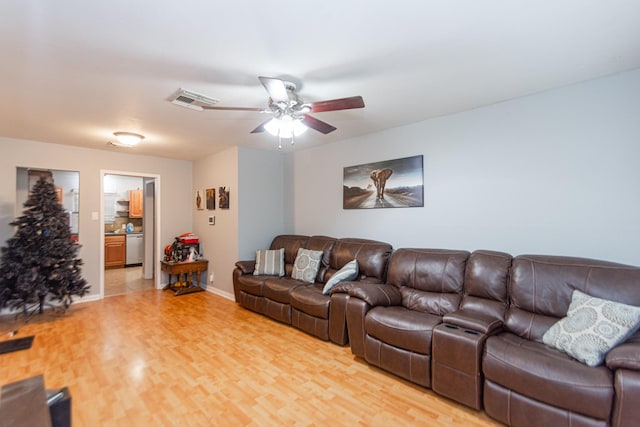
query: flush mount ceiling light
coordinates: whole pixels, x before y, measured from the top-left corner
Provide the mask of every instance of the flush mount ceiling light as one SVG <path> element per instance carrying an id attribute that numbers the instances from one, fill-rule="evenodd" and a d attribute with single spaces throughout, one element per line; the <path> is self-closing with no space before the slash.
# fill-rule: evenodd
<path id="1" fill-rule="evenodd" d="M 111 142 L 110 141 L 111 145 L 122 147 L 132 147 L 137 145 L 145 136 L 135 133 L 127 132 L 114 132 L 114 136 L 117 138 L 117 142 Z"/>

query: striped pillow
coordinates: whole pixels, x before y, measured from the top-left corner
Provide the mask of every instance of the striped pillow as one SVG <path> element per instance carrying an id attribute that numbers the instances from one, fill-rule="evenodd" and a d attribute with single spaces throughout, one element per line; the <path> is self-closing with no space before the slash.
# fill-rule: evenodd
<path id="1" fill-rule="evenodd" d="M 256 263 L 253 275 L 263 275 L 284 276 L 285 272 L 284 265 L 284 248 L 274 250 L 256 250 Z"/>

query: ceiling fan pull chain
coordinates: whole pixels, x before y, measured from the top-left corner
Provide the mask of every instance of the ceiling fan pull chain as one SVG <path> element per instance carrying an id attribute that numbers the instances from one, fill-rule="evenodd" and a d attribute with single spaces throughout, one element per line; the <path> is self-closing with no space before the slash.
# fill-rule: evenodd
<path id="1" fill-rule="evenodd" d="M 282 147 L 282 142 L 281 144 L 282 139 L 280 134 L 280 130 L 278 134 L 278 139 L 279 143 L 278 148 L 281 149 Z"/>

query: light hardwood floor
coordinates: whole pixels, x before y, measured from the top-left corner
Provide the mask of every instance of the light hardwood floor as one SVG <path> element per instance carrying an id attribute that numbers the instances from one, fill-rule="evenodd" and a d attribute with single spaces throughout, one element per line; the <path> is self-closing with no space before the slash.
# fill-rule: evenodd
<path id="1" fill-rule="evenodd" d="M 483 414 L 456 404 L 429 391 L 410 384 L 354 358 L 349 349 L 325 342 L 241 308 L 236 303 L 207 292 L 174 297 L 171 293 L 155 290 L 142 290 L 89 303 L 75 304 L 63 315 L 47 312 L 22 325 L 11 317 L 0 320 L 2 334 L 19 327 L 18 336 L 36 335 L 31 349 L 0 355 L 0 382 L 6 383 L 43 373 L 47 388 L 69 386 L 71 394 L 74 426 L 347 426 L 497 426 Z"/>
<path id="2" fill-rule="evenodd" d="M 126 268 L 106 269 L 104 273 L 104 297 L 116 295 L 147 289 L 154 289 L 154 279 L 144 279 L 143 274 L 142 267 L 128 267 Z"/>

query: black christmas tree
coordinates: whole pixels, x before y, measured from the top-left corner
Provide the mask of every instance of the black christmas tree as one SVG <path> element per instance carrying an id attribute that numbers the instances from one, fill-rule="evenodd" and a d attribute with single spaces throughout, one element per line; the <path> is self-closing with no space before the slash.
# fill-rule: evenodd
<path id="1" fill-rule="evenodd" d="M 54 185 L 42 177 L 34 186 L 24 207 L 23 215 L 10 224 L 17 227 L 14 236 L 7 241 L 7 246 L 2 248 L 0 264 L 0 307 L 21 308 L 26 316 L 32 306 L 41 312 L 49 300 L 58 301 L 66 310 L 72 302 L 72 295 L 83 296 L 90 288 L 81 276 L 82 260 L 76 257 L 80 245 L 72 240 L 68 214 L 58 200 Z"/>

